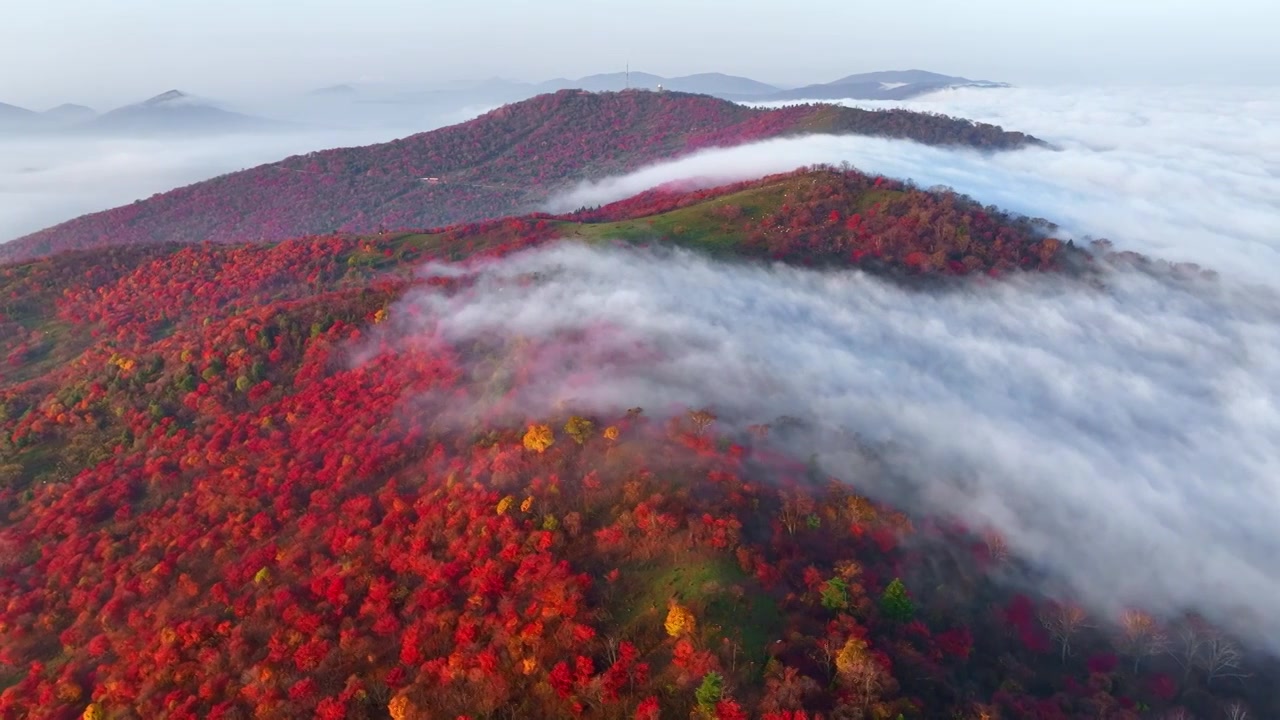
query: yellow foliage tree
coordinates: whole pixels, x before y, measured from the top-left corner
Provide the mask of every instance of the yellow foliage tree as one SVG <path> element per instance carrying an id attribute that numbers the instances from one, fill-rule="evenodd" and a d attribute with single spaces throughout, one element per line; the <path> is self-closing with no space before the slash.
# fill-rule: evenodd
<path id="1" fill-rule="evenodd" d="M 535 500 L 532 496 L 528 496 L 521 504 L 520 509 L 523 512 L 528 513 L 531 509 Z"/>
<path id="2" fill-rule="evenodd" d="M 578 444 L 584 444 L 589 437 L 594 425 L 590 420 L 574 415 L 566 423 L 564 427 L 565 432 Z"/>
<path id="3" fill-rule="evenodd" d="M 893 680 L 871 656 L 866 642 L 853 636 L 847 641 L 835 659 L 839 682 L 845 687 L 853 691 L 857 703 L 861 708 L 864 717 L 866 716 L 872 705 L 880 700 L 881 693 L 892 686 Z"/>
<path id="4" fill-rule="evenodd" d="M 612 441 L 617 440 L 620 434 L 619 428 L 616 426 L 609 426 L 604 430 L 603 434 L 605 438 Z"/>
<path id="5" fill-rule="evenodd" d="M 836 668 L 839 674 L 847 678 L 855 674 L 867 659 L 867 646 L 866 642 L 856 637 L 851 637 L 844 645 L 835 659 Z"/>
<path id="6" fill-rule="evenodd" d="M 502 515 L 506 513 L 511 506 L 515 501 L 515 497 L 508 495 L 500 500 L 496 508 L 497 514 Z"/>
<path id="7" fill-rule="evenodd" d="M 523 444 L 526 449 L 536 452 L 542 453 L 554 443 L 554 434 L 551 428 L 544 424 L 535 424 L 530 427 L 523 438 Z"/>
<path id="8" fill-rule="evenodd" d="M 90 703 L 85 709 L 82 715 L 82 720 L 103 720 L 104 714 L 101 706 L 97 703 Z"/>
<path id="9" fill-rule="evenodd" d="M 407 696 L 403 695 L 399 695 L 389 701 L 388 709 L 389 714 L 392 720 L 411 720 L 414 716 L 412 705 Z"/>
<path id="10" fill-rule="evenodd" d="M 667 634 L 672 637 L 677 637 L 692 634 L 696 627 L 696 620 L 693 613 L 673 600 L 669 604 L 669 610 L 664 625 Z"/>

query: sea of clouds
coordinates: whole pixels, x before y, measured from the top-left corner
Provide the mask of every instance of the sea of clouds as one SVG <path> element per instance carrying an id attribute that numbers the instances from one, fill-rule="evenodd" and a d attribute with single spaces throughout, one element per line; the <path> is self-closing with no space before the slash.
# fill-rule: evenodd
<path id="1" fill-rule="evenodd" d="M 952 187 L 988 204 L 1054 220 L 1072 237 L 1108 237 L 1117 247 L 1220 270 L 1217 280 L 1180 278 L 1110 267 L 1101 288 L 1041 274 L 942 292 L 912 292 L 854 271 L 819 272 L 715 262 L 692 254 L 563 245 L 477 266 L 478 287 L 456 297 L 426 290 L 403 301 L 425 311 L 428 326 L 412 329 L 452 341 L 527 338 L 558 339 L 553 352 L 538 356 L 516 407 L 534 416 L 569 405 L 608 414 L 630 407 L 712 406 L 729 423 L 766 422 L 784 414 L 814 420 L 824 431 L 804 437 L 835 475 L 857 463 L 825 431 L 845 429 L 869 441 L 891 443 L 897 485 L 865 488 L 1004 533 L 1013 550 L 1106 618 L 1133 604 L 1166 613 L 1197 610 L 1252 644 L 1280 654 L 1280 524 L 1280 292 L 1280 91 L 1239 89 L 1087 90 L 954 90 L 898 105 L 965 116 L 1036 134 L 1059 149 L 989 154 L 858 137 L 809 137 L 710 151 L 576 189 L 551 203 L 554 210 L 607 203 L 661 183 L 685 179 L 711 185 L 821 163 L 849 162 L 866 171 Z M 514 281 L 541 272 L 539 284 Z"/>
<path id="2" fill-rule="evenodd" d="M 792 416 L 812 422 L 819 431 L 795 438 L 797 452 L 818 452 L 826 470 L 859 484 L 845 430 L 870 443 L 892 443 L 893 482 L 861 487 L 865 491 L 1002 532 L 1012 549 L 1107 619 L 1134 605 L 1169 613 L 1190 609 L 1280 652 L 1280 564 L 1280 369 L 1280 295 L 1270 290 L 1116 269 L 1102 288 L 1058 277 L 1029 276 L 942 292 L 908 290 L 855 271 L 814 272 L 780 266 L 723 263 L 696 254 L 565 243 L 470 267 L 478 284 L 459 294 L 428 288 L 405 298 L 392 317 L 407 318 L 406 336 L 451 342 L 548 341 L 536 355 L 512 355 L 497 366 L 489 355 L 475 372 L 528 378 L 502 406 L 515 422 L 571 409 L 609 415 L 637 405 L 661 413 L 666 408 L 710 406 L 730 428 Z M 428 266 L 423 274 L 458 275 L 457 266 Z M 468 411 L 491 417 L 496 408 L 480 403 Z"/>

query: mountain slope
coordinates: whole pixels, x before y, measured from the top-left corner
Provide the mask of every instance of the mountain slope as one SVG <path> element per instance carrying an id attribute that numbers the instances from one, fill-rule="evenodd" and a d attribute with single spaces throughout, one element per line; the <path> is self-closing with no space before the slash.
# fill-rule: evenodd
<path id="1" fill-rule="evenodd" d="M 0 102 L 0 130 L 7 131 L 23 130 L 28 129 L 34 125 L 38 118 L 38 114 L 25 108 Z"/>
<path id="2" fill-rule="evenodd" d="M 136 242 L 269 240 L 334 231 L 366 232 L 384 228 L 437 226 L 530 210 L 560 189 L 584 179 L 623 173 L 660 160 L 705 148 L 806 133 L 859 133 L 989 149 L 1008 149 L 1043 144 L 1031 136 L 969 121 L 902 111 L 875 112 L 815 104 L 772 110 L 753 109 L 705 96 L 637 91 L 601 94 L 561 91 L 498 109 L 466 123 L 377 145 L 319 152 L 212 179 L 105 212 L 88 215 L 0 246 L 0 260 L 27 258 L 67 249 Z"/>
<path id="3" fill-rule="evenodd" d="M 45 111 L 40 115 L 55 125 L 67 125 L 86 121 L 96 116 L 96 111 L 86 106 L 70 103 L 66 103 Z"/>
<path id="4" fill-rule="evenodd" d="M 318 239 L 326 248 L 345 247 L 339 259 L 357 273 L 413 270 L 408 262 L 432 258 L 460 260 L 479 254 L 500 254 L 561 238 L 591 243 L 612 240 L 676 245 L 714 254 L 784 260 L 798 264 L 834 264 L 902 278 L 1011 272 L 1017 270 L 1078 270 L 1080 250 L 1044 236 L 1052 227 L 992 211 L 958 195 L 923 191 L 901 182 L 833 169 L 810 169 L 693 192 L 666 186 L 596 209 L 560 215 L 537 214 L 409 232 L 385 233 L 366 239 L 351 235 Z M 0 302 L 0 355 L 13 359 L 56 356 L 68 360 L 72 351 L 58 343 L 85 343 L 83 334 L 47 333 L 56 318 L 96 317 L 98 312 L 79 305 L 77 285 L 100 287 L 119 276 L 112 269 L 120 258 L 153 265 L 127 283 L 143 295 L 164 288 L 178 294 L 194 289 L 195 277 L 208 277 L 198 266 L 165 268 L 165 258 L 177 251 L 174 243 L 121 246 L 100 251 L 77 251 L 65 261 L 52 259 L 0 266 L 15 293 Z M 129 322 L 142 322 L 133 332 L 147 335 L 200 310 L 194 297 Z M 272 244 L 241 246 L 225 251 L 241 258 L 261 258 L 262 270 L 287 274 L 287 265 L 272 260 Z M 83 281 L 62 269 L 93 260 L 103 259 Z M 216 292 L 224 300 L 243 289 L 230 282 Z M 3 378 L 10 383 L 32 379 L 12 370 Z M 965 225 L 964 245 L 946 227 Z M 224 252 L 201 243 L 199 253 Z M 304 281 L 297 290 L 304 295 L 313 284 Z M 304 240 L 289 240 L 290 252 Z M 112 331 L 123 327 L 109 320 Z M 144 292 L 138 282 L 152 287 Z"/>
<path id="5" fill-rule="evenodd" d="M 999 577 L 1021 574 L 998 535 L 979 536 L 944 518 L 912 516 L 861 495 L 856 484 L 888 471 L 875 461 L 839 480 L 786 453 L 787 418 L 738 431 L 708 408 L 623 410 L 586 417 L 570 407 L 513 422 L 478 415 L 450 421 L 450 411 L 508 399 L 540 362 L 570 363 L 545 339 L 454 343 L 435 332 L 413 293 L 462 298 L 483 291 L 459 265 L 421 270 L 426 261 L 503 256 L 572 233 L 591 243 L 620 237 L 797 261 L 812 258 L 919 278 L 950 267 L 909 259 L 925 250 L 973 254 L 976 271 L 1018 266 L 1070 271 L 1086 253 L 1042 238 L 1033 224 L 964 200 L 852 173 L 821 169 L 694 193 L 668 188 L 585 214 L 500 220 L 415 234 L 295 239 L 277 244 L 115 247 L 0 267 L 0 344 L 7 356 L 0 383 L 0 718 L 489 717 L 748 718 L 881 717 L 1138 718 L 1138 709 L 1208 713 L 1238 698 L 1266 717 L 1276 709 L 1273 675 L 1213 686 L 1213 670 L 1154 653 L 1063 605 L 1008 590 Z M 1228 646 L 1201 624 L 1187 623 L 1179 636 Z M 636 348 L 614 364 L 644 363 L 646 348 Z M 1066 635 L 1050 618 L 1078 619 Z"/>

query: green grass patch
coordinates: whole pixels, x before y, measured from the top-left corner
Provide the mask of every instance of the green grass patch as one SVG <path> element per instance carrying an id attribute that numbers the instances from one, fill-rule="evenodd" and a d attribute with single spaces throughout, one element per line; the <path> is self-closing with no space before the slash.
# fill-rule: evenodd
<path id="1" fill-rule="evenodd" d="M 870 189 L 859 197 L 856 206 L 858 212 L 865 212 L 873 207 L 878 206 L 899 198 L 905 194 L 898 190 Z"/>
<path id="2" fill-rule="evenodd" d="M 721 555 L 707 555 L 699 553 L 680 560 L 665 560 L 622 568 L 622 581 L 611 610 L 626 636 L 641 636 L 662 633 L 668 609 L 668 600 L 674 598 L 693 612 L 697 621 L 697 633 L 702 647 L 719 649 L 726 638 L 739 645 L 738 668 L 760 673 L 767 659 L 768 645 L 779 638 L 782 630 L 778 605 L 731 559 Z"/>
<path id="3" fill-rule="evenodd" d="M 784 182 L 718 197 L 664 213 L 631 220 L 597 223 L 558 223 L 564 237 L 581 239 L 590 242 L 621 240 L 629 242 L 644 242 L 660 240 L 714 254 L 724 254 L 736 250 L 741 243 L 745 223 L 756 221 L 785 202 L 790 187 Z M 735 205 L 742 214 L 733 218 L 725 217 L 724 209 Z"/>
<path id="4" fill-rule="evenodd" d="M 634 243 L 661 242 L 697 250 L 713 255 L 727 256 L 740 252 L 746 224 L 758 222 L 787 203 L 796 201 L 802 183 L 814 181 L 801 178 L 781 181 L 709 199 L 667 212 L 633 219 L 609 222 L 550 221 L 559 237 L 590 243 L 621 241 Z M 444 234 L 408 234 L 392 240 L 392 248 L 447 257 L 461 253 L 463 249 L 448 247 Z M 873 189 L 858 198 L 855 211 L 863 212 L 902 196 L 902 191 Z M 463 242 L 473 252 L 482 251 L 510 239 L 498 233 L 493 239 L 482 235 L 467 238 Z M 731 207 L 737 207 L 736 213 L 726 211 Z"/>

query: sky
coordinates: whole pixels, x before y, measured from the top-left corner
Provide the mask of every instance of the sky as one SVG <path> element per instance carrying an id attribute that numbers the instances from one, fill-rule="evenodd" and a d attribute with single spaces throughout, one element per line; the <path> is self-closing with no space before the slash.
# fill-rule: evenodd
<path id="1" fill-rule="evenodd" d="M 219 99 L 302 91 L 343 81 L 427 85 L 498 76 L 520 80 L 539 80 L 621 70 L 629 60 L 632 69 L 668 75 L 719 70 L 785 85 L 828 81 L 854 72 L 914 68 L 1020 84 L 1274 83 L 1280 56 L 1270 30 L 1280 26 L 1280 6 L 1270 0 L 1125 0 L 1078 0 L 1066 4 L 1018 0 L 918 0 L 909 4 L 814 0 L 799 4 L 757 0 L 658 0 L 422 1 L 418 0 L 222 0 L 218 3 L 181 0 L 15 0 L 6 4 L 0 39 L 0 101 L 40 109 L 71 101 L 105 108 L 146 98 L 173 87 Z"/>

